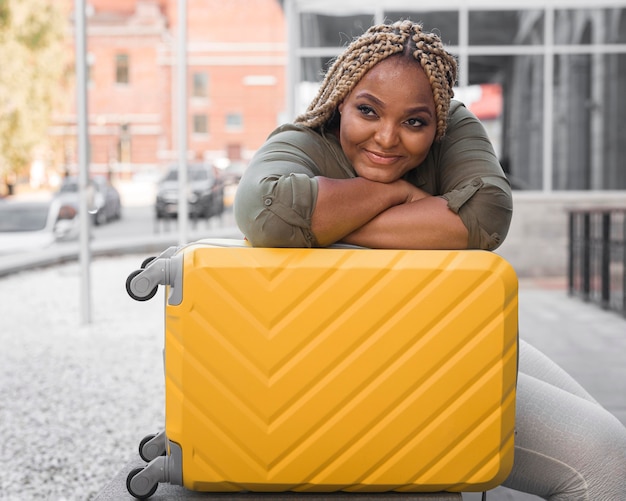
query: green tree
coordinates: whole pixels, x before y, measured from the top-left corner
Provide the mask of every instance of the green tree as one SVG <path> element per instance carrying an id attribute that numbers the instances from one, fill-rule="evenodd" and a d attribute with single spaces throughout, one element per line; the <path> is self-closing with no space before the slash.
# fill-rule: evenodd
<path id="1" fill-rule="evenodd" d="M 36 147 L 45 147 L 48 139 L 48 128 L 51 122 L 55 99 L 58 95 L 62 75 L 66 67 L 64 59 L 66 20 L 62 12 L 53 0 L 0 0 L 0 177 L 10 186 L 10 179 L 22 173 L 31 163 Z"/>

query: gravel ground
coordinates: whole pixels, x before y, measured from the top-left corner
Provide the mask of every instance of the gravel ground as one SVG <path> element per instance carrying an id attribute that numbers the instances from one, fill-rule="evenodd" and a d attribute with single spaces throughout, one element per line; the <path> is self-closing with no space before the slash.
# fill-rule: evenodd
<path id="1" fill-rule="evenodd" d="M 164 426 L 162 349 L 163 345 L 163 302 L 160 294 L 151 301 L 138 303 L 125 293 L 125 280 L 129 273 L 138 268 L 144 256 L 131 256 L 95 259 L 91 267 L 92 323 L 82 325 L 80 317 L 80 266 L 76 263 L 25 272 L 0 279 L 1 314 L 0 341 L 2 360 L 0 367 L 0 433 L 2 437 L 2 453 L 0 457 L 0 500 L 86 500 L 92 498 L 128 461 L 136 451 L 140 439 Z"/>

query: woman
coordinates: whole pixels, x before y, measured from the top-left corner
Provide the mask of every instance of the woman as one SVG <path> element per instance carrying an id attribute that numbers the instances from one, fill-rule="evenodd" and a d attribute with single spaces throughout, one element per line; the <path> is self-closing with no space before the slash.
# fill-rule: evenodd
<path id="1" fill-rule="evenodd" d="M 451 101 L 457 68 L 454 58 L 445 51 L 438 36 L 423 32 L 419 24 L 406 21 L 372 27 L 354 42 L 334 61 L 309 109 L 292 124 L 278 128 L 256 154 L 241 181 L 235 200 L 235 217 L 242 232 L 254 246 L 306 247 L 325 246 L 339 241 L 374 248 L 449 249 L 495 249 L 506 236 L 512 213 L 511 191 L 482 125 L 461 103 Z M 525 342 L 521 340 L 517 401 L 515 460 L 512 472 L 503 485 L 552 500 L 626 500 L 626 429 L 561 369 Z"/>

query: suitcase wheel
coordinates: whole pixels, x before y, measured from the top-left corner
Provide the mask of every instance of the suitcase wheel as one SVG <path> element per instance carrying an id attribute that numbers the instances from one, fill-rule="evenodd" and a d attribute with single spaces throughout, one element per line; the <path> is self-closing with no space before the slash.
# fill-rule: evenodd
<path id="1" fill-rule="evenodd" d="M 146 301 L 154 297 L 158 290 L 158 286 L 156 286 L 150 291 L 145 295 L 139 296 L 134 293 L 131 287 L 131 281 L 143 271 L 142 269 L 133 271 L 127 278 L 126 281 L 126 290 L 130 297 L 138 301 Z"/>
<path id="2" fill-rule="evenodd" d="M 137 499 L 147 499 L 155 493 L 158 487 L 158 482 L 156 482 L 148 475 L 144 475 L 146 468 L 136 468 L 131 470 L 127 477 L 126 486 L 129 493 Z"/>
<path id="3" fill-rule="evenodd" d="M 144 461 L 149 462 L 157 457 L 166 455 L 166 442 L 165 433 L 163 432 L 158 434 L 151 434 L 144 437 L 139 444 L 139 455 Z"/>
<path id="4" fill-rule="evenodd" d="M 156 256 L 152 256 L 145 259 L 144 260 L 141 264 L 140 268 L 143 269 L 145 269 L 149 263 L 156 259 Z"/>

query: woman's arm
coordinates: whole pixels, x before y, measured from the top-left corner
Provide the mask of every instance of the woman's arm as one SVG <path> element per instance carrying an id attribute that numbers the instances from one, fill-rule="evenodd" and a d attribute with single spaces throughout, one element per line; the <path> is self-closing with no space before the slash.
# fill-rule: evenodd
<path id="1" fill-rule="evenodd" d="M 318 177 L 318 190 L 317 201 L 311 220 L 311 228 L 319 245 L 326 246 L 338 241 L 373 248 L 450 249 L 460 249 L 467 248 L 468 240 L 468 232 L 460 217 L 449 209 L 447 201 L 439 197 L 434 197 L 405 181 L 401 180 L 387 184 L 370 181 L 363 178 L 346 179 L 342 180 Z"/>
<path id="2" fill-rule="evenodd" d="M 449 209 L 447 201 L 441 197 L 433 196 L 426 196 L 420 200 L 395 206 L 381 213 L 370 221 L 341 240 L 346 243 L 374 248 L 419 249 L 468 249 L 468 230 L 459 216 Z"/>
<path id="3" fill-rule="evenodd" d="M 426 193 L 405 181 L 399 180 L 393 183 L 381 183 L 368 180 L 364 178 L 334 179 L 323 177 L 316 177 L 318 189 L 316 204 L 311 219 L 311 229 L 314 234 L 319 245 L 326 246 L 343 239 L 356 231 L 361 233 L 374 221 L 392 208 L 429 197 Z M 371 246 L 360 242 L 350 242 L 364 246 Z"/>

